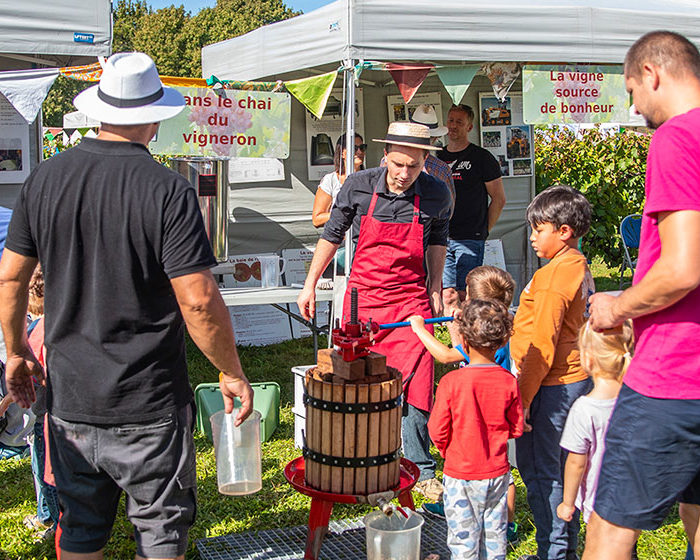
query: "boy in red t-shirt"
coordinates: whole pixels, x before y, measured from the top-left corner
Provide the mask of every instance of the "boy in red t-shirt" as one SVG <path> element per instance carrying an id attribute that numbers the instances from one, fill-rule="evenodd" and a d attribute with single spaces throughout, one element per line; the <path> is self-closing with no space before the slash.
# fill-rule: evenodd
<path id="1" fill-rule="evenodd" d="M 428 425 L 430 437 L 445 460 L 443 474 L 445 515 L 448 527 L 448 545 L 454 559 L 505 558 L 506 550 L 507 516 L 506 497 L 509 479 L 509 465 L 507 455 L 507 439 L 519 437 L 523 432 L 523 414 L 517 380 L 512 374 L 494 363 L 495 351 L 507 343 L 512 330 L 512 319 L 503 303 L 491 300 L 471 300 L 464 304 L 462 318 L 457 322 L 463 345 L 469 356 L 469 365 L 445 375 L 440 381 Z"/>

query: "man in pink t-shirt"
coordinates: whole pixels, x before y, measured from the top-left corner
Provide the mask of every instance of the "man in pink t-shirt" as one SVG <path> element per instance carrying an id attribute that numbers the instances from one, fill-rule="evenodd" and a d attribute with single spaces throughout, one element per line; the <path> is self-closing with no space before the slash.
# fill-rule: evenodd
<path id="1" fill-rule="evenodd" d="M 641 530 L 655 529 L 662 523 L 675 501 L 682 501 L 681 516 L 697 559 L 700 555 L 700 355 L 697 348 L 700 333 L 700 54 L 695 46 L 679 34 L 661 31 L 644 35 L 631 48 L 625 59 L 625 82 L 638 111 L 656 131 L 651 143 L 647 161 L 646 194 L 638 263 L 632 287 L 617 297 L 599 293 L 591 298 L 591 324 L 597 331 L 613 327 L 632 317 L 637 341 L 635 355 L 628 371 L 608 429 L 598 491 L 588 531 L 584 560 L 628 559 Z"/>

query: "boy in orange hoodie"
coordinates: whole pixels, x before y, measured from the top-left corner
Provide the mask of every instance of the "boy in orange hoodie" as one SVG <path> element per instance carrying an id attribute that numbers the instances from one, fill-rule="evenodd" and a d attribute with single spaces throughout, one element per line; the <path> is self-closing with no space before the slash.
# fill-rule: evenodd
<path id="1" fill-rule="evenodd" d="M 535 197 L 527 209 L 527 218 L 532 228 L 531 243 L 539 258 L 549 259 L 549 263 L 537 271 L 522 293 L 514 324 L 514 334 L 511 340 L 511 355 L 514 372 L 518 375 L 525 420 L 525 434 L 516 441 L 517 465 L 528 492 L 528 500 L 535 522 L 538 554 L 529 558 L 544 560 L 575 560 L 579 527 L 579 515 L 574 515 L 572 521 L 566 522 L 557 517 L 556 509 L 563 496 L 563 476 L 566 453 L 558 446 L 570 407 L 578 397 L 590 391 L 591 383 L 581 365 L 577 342 L 578 333 L 587 318 L 587 302 L 595 287 L 585 257 L 577 248 L 579 240 L 589 229 L 591 220 L 591 205 L 581 193 L 568 186 L 557 185 L 548 188 Z"/>

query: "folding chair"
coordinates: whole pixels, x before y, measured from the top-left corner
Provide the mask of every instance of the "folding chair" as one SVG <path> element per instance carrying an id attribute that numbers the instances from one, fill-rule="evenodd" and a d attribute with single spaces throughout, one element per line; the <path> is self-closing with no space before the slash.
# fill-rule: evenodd
<path id="1" fill-rule="evenodd" d="M 624 270 L 629 267 L 633 274 L 637 263 L 637 259 L 631 259 L 630 249 L 639 249 L 642 216 L 638 214 L 627 215 L 621 222 L 620 227 L 620 232 L 624 254 L 621 268 L 619 288 L 622 288 Z"/>

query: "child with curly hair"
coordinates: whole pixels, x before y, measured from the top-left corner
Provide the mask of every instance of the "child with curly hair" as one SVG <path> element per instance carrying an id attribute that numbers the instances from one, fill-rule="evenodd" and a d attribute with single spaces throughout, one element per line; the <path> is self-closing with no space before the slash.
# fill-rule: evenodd
<path id="1" fill-rule="evenodd" d="M 469 365 L 448 373 L 440 381 L 428 425 L 430 437 L 445 460 L 443 474 L 445 512 L 448 528 L 448 544 L 453 558 L 468 559 L 506 559 L 507 514 L 506 497 L 510 474 L 507 453 L 507 440 L 523 434 L 523 414 L 517 380 L 510 372 L 497 365 L 494 361 L 496 350 L 504 346 L 511 334 L 513 321 L 505 305 L 497 301 L 472 299 L 465 303 L 458 324 L 462 345 L 469 357 Z"/>

